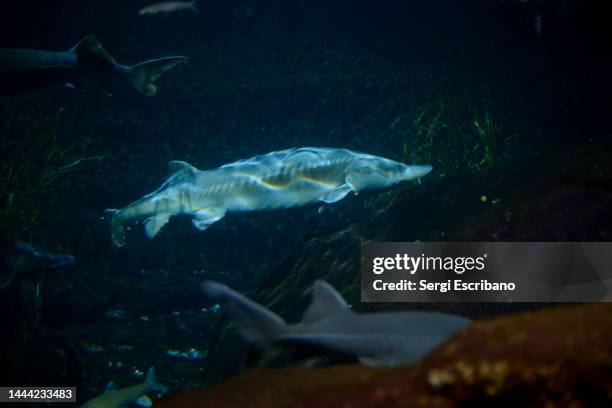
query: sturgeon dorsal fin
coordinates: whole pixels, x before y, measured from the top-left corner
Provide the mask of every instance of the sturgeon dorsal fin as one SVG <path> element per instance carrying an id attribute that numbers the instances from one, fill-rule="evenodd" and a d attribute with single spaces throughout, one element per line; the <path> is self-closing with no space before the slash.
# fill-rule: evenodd
<path id="1" fill-rule="evenodd" d="M 194 178 L 199 170 L 195 167 L 188 163 L 184 161 L 170 161 L 169 164 L 169 169 L 171 174 L 171 178 L 173 179 L 190 180 Z"/>
<path id="2" fill-rule="evenodd" d="M 194 182 L 199 171 L 197 168 L 186 162 L 182 161 L 169 161 L 169 167 L 170 175 L 168 178 L 158 189 L 151 193 L 146 195 L 145 197 L 150 198 L 160 193 L 166 189 L 174 187 L 183 183 L 189 183 Z"/>
<path id="3" fill-rule="evenodd" d="M 305 313 L 302 319 L 302 323 L 310 323 L 324 318 L 334 314 L 348 312 L 350 311 L 344 298 L 327 282 L 322 280 L 317 280 L 312 287 L 312 301 Z"/>
<path id="4" fill-rule="evenodd" d="M 174 160 L 169 162 L 169 169 L 171 173 L 182 172 L 187 172 L 194 173 L 198 171 L 199 170 L 192 165 L 184 161 Z"/>

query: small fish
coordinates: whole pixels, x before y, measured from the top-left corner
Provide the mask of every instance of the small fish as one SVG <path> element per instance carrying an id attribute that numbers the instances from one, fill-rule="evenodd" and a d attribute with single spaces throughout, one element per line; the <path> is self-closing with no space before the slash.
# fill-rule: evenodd
<path id="1" fill-rule="evenodd" d="M 24 242 L 7 238 L 0 238 L 0 288 L 7 287 L 16 278 L 30 275 L 38 272 L 52 270 L 72 265 L 76 259 L 71 255 L 54 254 L 37 248 Z"/>
<path id="2" fill-rule="evenodd" d="M 157 3 L 147 6 L 143 8 L 139 11 L 139 15 L 150 15 L 167 14 L 184 11 L 186 10 L 190 10 L 199 14 L 199 10 L 196 4 L 197 0 L 189 2 L 179 1 L 170 1 Z"/>
<path id="3" fill-rule="evenodd" d="M 192 222 L 196 228 L 203 230 L 224 217 L 227 212 L 244 212 L 295 207 L 320 202 L 327 204 L 338 202 L 352 192 L 356 194 L 364 190 L 385 188 L 404 181 L 417 180 L 431 172 L 432 167 L 428 165 L 409 165 L 380 157 L 351 151 L 346 149 L 305 147 L 273 152 L 228 164 L 212 170 L 202 171 L 185 162 L 179 161 L 170 162 L 171 175 L 159 189 L 119 210 L 111 209 L 105 210 L 110 216 L 113 243 L 118 246 L 124 246 L 125 223 L 133 220 L 144 219 L 145 232 L 150 239 L 175 215 L 186 214 L 193 217 Z"/>
<path id="4" fill-rule="evenodd" d="M 367 366 L 396 366 L 410 363 L 425 356 L 433 349 L 447 340 L 456 333 L 471 324 L 471 320 L 458 316 L 432 312 L 390 312 L 358 314 L 350 310 L 344 298 L 327 282 L 319 280 L 314 283 L 312 290 L 313 299 L 299 324 L 288 324 L 280 317 L 261 305 L 243 296 L 225 285 L 211 281 L 204 282 L 201 287 L 205 295 L 211 301 L 220 303 L 227 312 L 245 340 L 265 350 L 269 349 L 275 344 L 283 343 L 306 344 L 358 357 L 360 363 Z"/>
<path id="5" fill-rule="evenodd" d="M 166 386 L 156 381 L 154 368 L 152 366 L 148 371 L 145 382 L 141 384 L 121 389 L 118 389 L 112 382 L 108 384 L 104 393 L 99 396 L 92 399 L 85 403 L 81 408 L 118 408 L 123 407 L 130 403 L 136 403 L 142 406 L 152 406 L 151 401 L 144 395 L 151 391 L 155 391 L 165 393 L 168 389 Z"/>
<path id="6" fill-rule="evenodd" d="M 155 95 L 158 89 L 155 81 L 169 70 L 178 64 L 186 62 L 188 58 L 181 56 L 174 56 L 147 61 L 131 66 L 119 64 L 103 47 L 95 36 L 91 35 L 86 37 L 69 50 L 65 51 L 52 51 L 28 49 L 0 49 L 0 94 L 13 96 L 62 84 L 70 87 L 77 88 L 77 83 L 82 79 L 93 81 L 107 88 L 114 78 L 119 77 L 127 78 L 138 91 L 148 96 Z"/>

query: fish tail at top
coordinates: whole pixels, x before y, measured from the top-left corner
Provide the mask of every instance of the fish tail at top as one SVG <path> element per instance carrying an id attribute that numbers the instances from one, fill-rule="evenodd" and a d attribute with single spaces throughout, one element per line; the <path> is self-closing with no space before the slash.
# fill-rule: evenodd
<path id="1" fill-rule="evenodd" d="M 158 88 L 155 81 L 169 70 L 181 63 L 186 63 L 189 58 L 182 56 L 173 56 L 147 61 L 128 67 L 123 67 L 127 73 L 133 86 L 141 93 L 148 96 L 156 95 Z"/>

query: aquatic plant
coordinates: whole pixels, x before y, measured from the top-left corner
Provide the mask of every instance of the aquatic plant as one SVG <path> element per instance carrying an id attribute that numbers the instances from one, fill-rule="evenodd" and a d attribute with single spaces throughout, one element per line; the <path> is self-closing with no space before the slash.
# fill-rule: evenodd
<path id="1" fill-rule="evenodd" d="M 92 159 L 83 157 L 81 153 L 90 141 L 68 142 L 61 136 L 71 126 L 73 118 L 61 107 L 48 116 L 32 110 L 7 106 L 0 111 L 0 231 L 8 235 L 22 237 L 31 234 L 32 229 L 39 221 L 44 212 L 49 213 L 54 202 L 61 206 L 53 195 L 54 189 L 62 178 L 76 169 L 82 161 Z"/>
<path id="2" fill-rule="evenodd" d="M 403 162 L 416 162 L 432 164 L 436 170 L 435 175 L 443 177 L 459 173 L 488 171 L 498 165 L 500 150 L 507 145 L 516 134 L 508 129 L 502 129 L 502 125 L 495 120 L 491 107 L 483 95 L 483 91 L 476 89 L 466 89 L 454 92 L 449 91 L 441 95 L 433 95 L 425 99 L 410 111 L 399 113 L 382 133 L 377 141 L 377 145 L 399 145 Z"/>
<path id="3" fill-rule="evenodd" d="M 480 170 L 486 170 L 495 166 L 495 164 L 497 143 L 499 143 L 501 137 L 499 128 L 490 115 L 488 109 L 485 108 L 484 112 L 480 118 L 479 114 L 475 110 L 474 126 L 477 136 L 480 141 L 475 147 L 480 149 L 482 156 L 480 162 L 476 164 L 476 168 Z"/>
<path id="4" fill-rule="evenodd" d="M 503 134 L 513 134 L 509 131 L 503 132 L 491 113 L 491 109 L 483 96 L 484 90 L 470 88 L 457 90 L 442 87 L 433 94 L 426 97 L 414 109 L 406 107 L 399 111 L 389 124 L 379 135 L 375 142 L 377 148 L 384 148 L 390 151 L 396 146 L 401 145 L 394 150 L 401 153 L 401 161 L 408 163 L 422 163 L 433 164 L 435 171 L 428 177 L 446 177 L 465 172 L 481 172 L 493 169 L 498 163 L 499 149 L 511 139 Z M 394 189 L 375 197 L 369 196 L 364 199 L 364 206 L 376 210 L 387 208 L 404 189 Z"/>

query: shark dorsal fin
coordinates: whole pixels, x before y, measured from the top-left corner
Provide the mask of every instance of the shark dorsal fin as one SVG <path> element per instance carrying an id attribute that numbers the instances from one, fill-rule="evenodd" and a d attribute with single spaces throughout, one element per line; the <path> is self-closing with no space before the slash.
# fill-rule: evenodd
<path id="1" fill-rule="evenodd" d="M 117 391 L 118 388 L 115 383 L 111 381 L 109 382 L 108 382 L 105 388 L 104 393 L 114 392 Z"/>
<path id="2" fill-rule="evenodd" d="M 303 323 L 310 323 L 324 318 L 334 314 L 348 312 L 349 310 L 348 305 L 343 297 L 328 283 L 322 280 L 317 280 L 312 287 L 312 301 L 305 313 L 302 320 Z"/>

